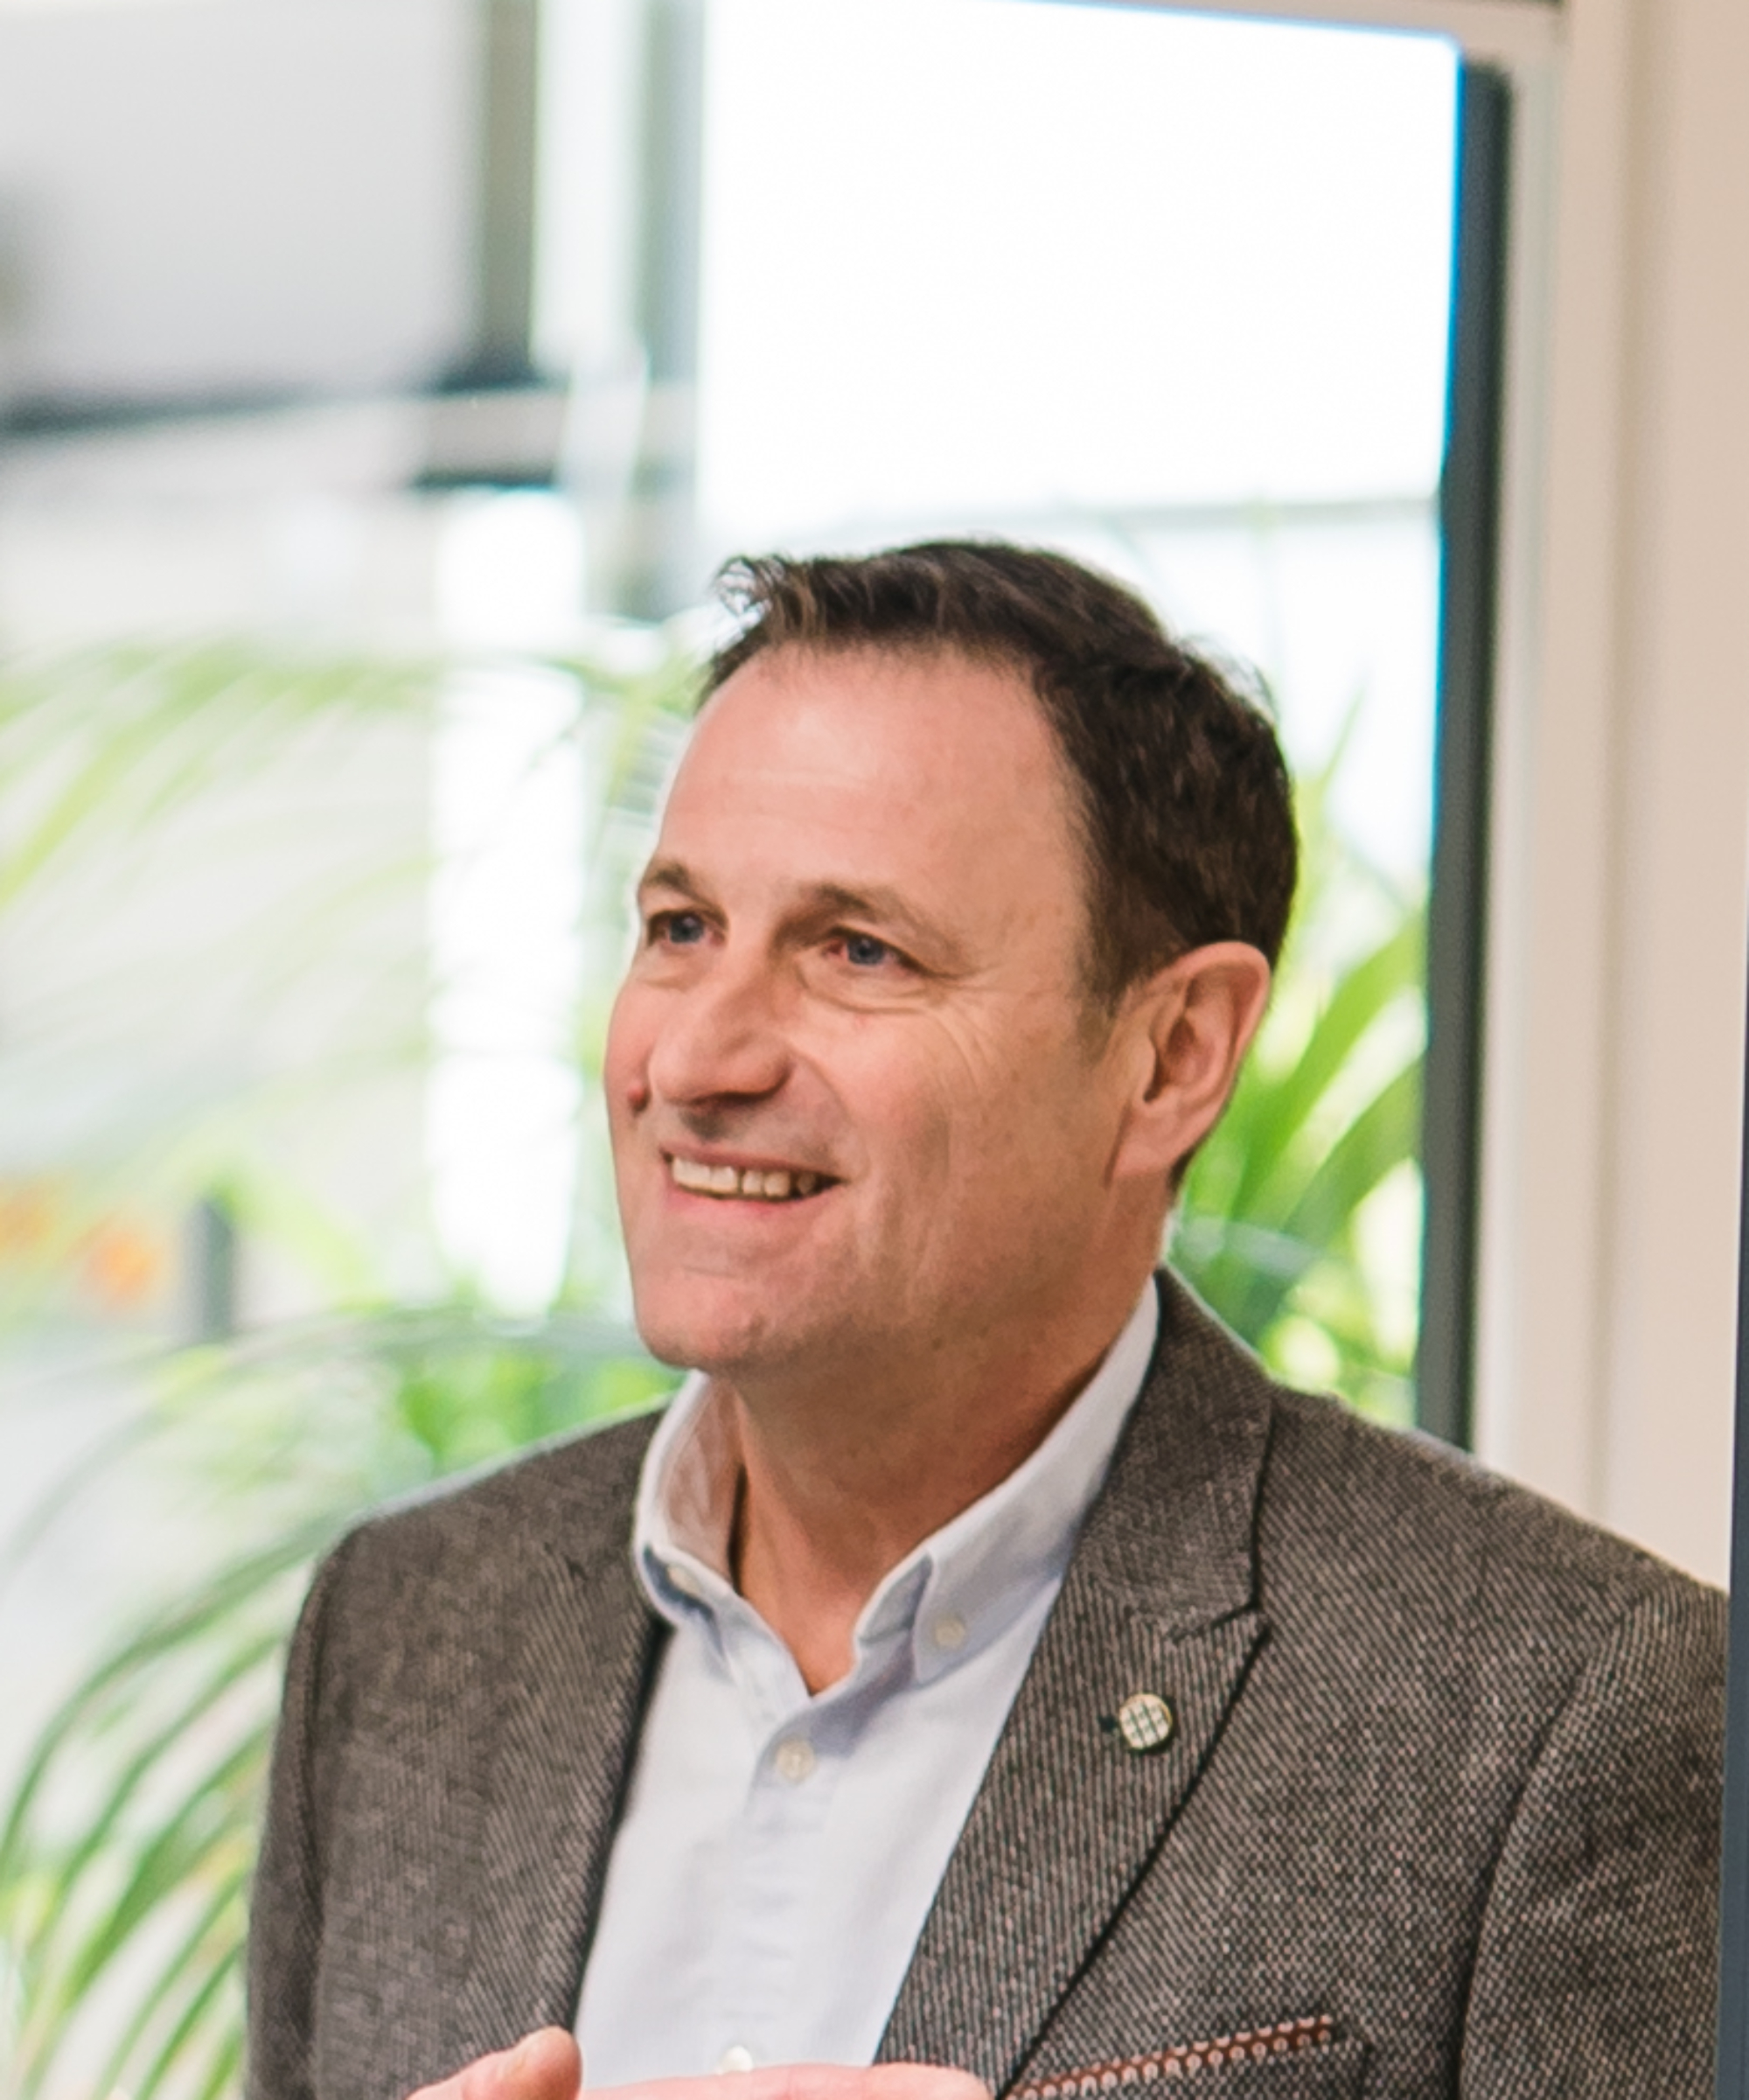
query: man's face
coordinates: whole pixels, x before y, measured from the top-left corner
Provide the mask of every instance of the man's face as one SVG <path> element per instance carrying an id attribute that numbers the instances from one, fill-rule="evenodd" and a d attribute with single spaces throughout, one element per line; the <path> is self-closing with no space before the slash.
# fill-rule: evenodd
<path id="1" fill-rule="evenodd" d="M 877 1354 L 930 1352 L 1049 1312 L 1072 1288 L 1111 1201 L 1110 1167 L 1122 1091 L 1113 1059 L 1089 1028 L 1080 982 L 1085 931 L 1083 869 L 1062 763 L 1039 707 L 1017 675 L 958 657 L 783 650 L 753 659 L 712 699 L 680 767 L 640 892 L 641 938 L 610 1026 L 605 1071 L 617 1179 L 641 1331 L 659 1357 L 724 1374 L 855 1365 Z"/>

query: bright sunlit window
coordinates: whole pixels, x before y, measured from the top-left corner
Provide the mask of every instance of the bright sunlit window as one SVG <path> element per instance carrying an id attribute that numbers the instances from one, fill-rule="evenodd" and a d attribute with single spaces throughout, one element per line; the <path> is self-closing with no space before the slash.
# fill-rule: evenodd
<path id="1" fill-rule="evenodd" d="M 703 527 L 711 547 L 873 545 L 906 533 L 996 531 L 1066 543 L 1142 583 L 1180 626 L 1258 665 L 1273 682 L 1301 763 L 1327 754 L 1351 708 L 1359 710 L 1340 796 L 1345 820 L 1397 870 L 1419 869 L 1426 853 L 1438 553 L 1432 512 L 1443 443 L 1457 53 L 1442 39 L 1008 0 L 712 0 L 708 20 L 700 478 Z"/>
<path id="2" fill-rule="evenodd" d="M 995 534 L 1061 545 L 1132 581 L 1188 637 L 1264 674 L 1300 781 L 1307 865 L 1295 942 L 1246 1088 L 1192 1182 L 1174 1253 L 1209 1298 L 1290 1378 L 1336 1388 L 1390 1420 L 1411 1419 L 1419 1289 L 1418 1069 L 1425 1026 L 1420 938 L 1429 848 L 1458 53 L 1439 38 L 1017 0 L 713 0 L 707 14 L 698 471 L 706 549 L 860 548 L 940 534 Z M 1334 1057 L 1340 1078 L 1314 1099 L 1291 1076 Z M 1332 1047 L 1365 995 L 1374 1005 L 1340 1057 Z"/>

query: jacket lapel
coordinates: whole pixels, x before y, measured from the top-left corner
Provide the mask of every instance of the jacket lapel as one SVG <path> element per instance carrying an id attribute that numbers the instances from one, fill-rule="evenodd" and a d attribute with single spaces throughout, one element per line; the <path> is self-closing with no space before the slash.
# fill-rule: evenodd
<path id="1" fill-rule="evenodd" d="M 629 1560 L 630 1501 L 624 1525 L 602 1553 L 575 1562 L 547 1543 L 534 1546 L 533 1573 L 519 1598 L 515 1653 L 506 1657 L 502 1707 L 468 1898 L 473 1927 L 454 2006 L 456 2062 L 505 2044 L 536 2026 L 572 2024 L 587 1947 L 599 1908 L 612 1838 L 665 1629 L 639 1591 Z"/>
<path id="2" fill-rule="evenodd" d="M 1155 1359 L 930 1912 L 881 2043 L 881 2058 L 954 2063 L 972 2071 L 1000 2094 L 1015 2078 L 1051 2013 L 1155 1852 L 1210 1756 L 1265 1624 L 1255 1605 L 1252 1539 L 1256 1502 L 1270 1419 L 1269 1387 L 1259 1371 L 1171 1278 L 1161 1275 L 1161 1332 Z M 1151 1692 L 1171 1704 L 1175 1727 L 1164 1747 L 1139 1755 L 1127 1747 L 1114 1721 L 1125 1699 Z"/>

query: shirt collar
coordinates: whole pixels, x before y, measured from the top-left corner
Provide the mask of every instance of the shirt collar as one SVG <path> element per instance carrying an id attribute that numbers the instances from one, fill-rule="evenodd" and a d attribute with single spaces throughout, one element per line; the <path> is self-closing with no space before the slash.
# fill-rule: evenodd
<path id="1" fill-rule="evenodd" d="M 1117 1441 L 1153 1357 L 1160 1318 L 1153 1279 L 1090 1382 L 1035 1450 L 1000 1483 L 919 1545 L 882 1580 L 858 1619 L 854 1678 L 902 1640 L 909 1645 L 914 1678 L 926 1682 L 984 1647 L 1063 1573 L 1084 1516 L 1103 1483 Z M 740 1472 L 726 1401 L 704 1376 L 693 1373 L 671 1404 L 645 1455 L 635 1511 L 634 1565 L 655 1608 L 676 1626 L 701 1617 L 721 1640 L 726 1621 L 754 1617 L 730 1582 L 728 1555 Z"/>

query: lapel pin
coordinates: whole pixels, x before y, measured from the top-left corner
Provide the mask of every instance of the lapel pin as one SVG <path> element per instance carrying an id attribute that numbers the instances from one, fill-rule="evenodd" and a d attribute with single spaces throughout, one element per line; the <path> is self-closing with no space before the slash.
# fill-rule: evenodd
<path id="1" fill-rule="evenodd" d="M 1141 1756 L 1161 1749 L 1172 1741 L 1176 1727 L 1174 1710 L 1167 1699 L 1150 1691 L 1131 1694 L 1119 1707 L 1114 1724 L 1108 1720 L 1104 1725 L 1108 1728 L 1114 1727 L 1128 1750 Z"/>

